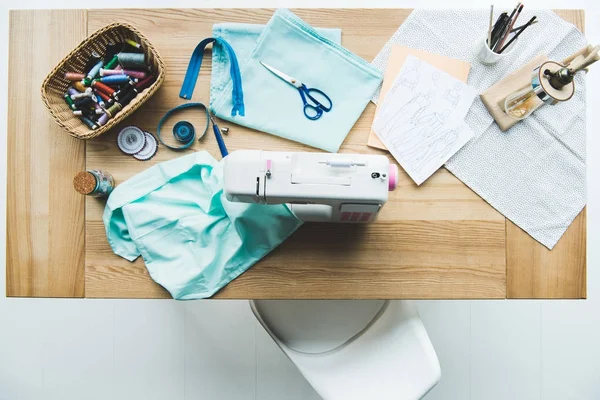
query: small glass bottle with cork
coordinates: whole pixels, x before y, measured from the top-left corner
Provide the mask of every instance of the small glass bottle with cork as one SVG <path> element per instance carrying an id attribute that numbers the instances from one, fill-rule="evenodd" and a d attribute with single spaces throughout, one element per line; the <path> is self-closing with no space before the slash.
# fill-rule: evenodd
<path id="1" fill-rule="evenodd" d="M 84 195 L 88 195 L 94 197 L 108 197 L 116 185 L 113 176 L 109 173 L 102 170 L 95 169 L 80 172 L 74 177 L 73 184 L 76 191 Z"/>

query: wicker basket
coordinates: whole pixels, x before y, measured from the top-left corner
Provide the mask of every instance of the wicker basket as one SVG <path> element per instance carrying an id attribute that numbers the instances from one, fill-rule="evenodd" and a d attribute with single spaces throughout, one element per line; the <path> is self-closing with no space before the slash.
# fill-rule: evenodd
<path id="1" fill-rule="evenodd" d="M 81 43 L 72 51 L 51 71 L 42 84 L 41 91 L 42 100 L 56 122 L 71 135 L 79 139 L 90 139 L 105 133 L 135 111 L 149 98 L 155 93 L 165 78 L 165 66 L 157 51 L 144 35 L 131 25 L 122 23 L 114 23 L 104 27 L 97 31 Z M 111 42 L 122 42 L 126 39 L 132 39 L 141 45 L 147 61 L 156 77 L 156 81 L 150 86 L 140 93 L 105 125 L 93 130 L 89 128 L 76 116 L 62 98 L 71 82 L 64 78 L 65 72 L 74 72 L 87 73 L 83 70 L 93 51 L 101 54 L 105 53 L 107 44 Z"/>

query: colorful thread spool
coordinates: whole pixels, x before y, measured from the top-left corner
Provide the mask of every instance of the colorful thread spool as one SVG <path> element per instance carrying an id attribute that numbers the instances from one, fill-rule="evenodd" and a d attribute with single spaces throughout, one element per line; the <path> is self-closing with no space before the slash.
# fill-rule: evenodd
<path id="1" fill-rule="evenodd" d="M 94 102 L 94 107 L 97 109 L 101 109 L 106 106 L 104 99 L 103 99 L 94 92 L 93 96 L 92 94 L 92 99 Z"/>
<path id="2" fill-rule="evenodd" d="M 145 55 L 142 53 L 128 53 L 122 52 L 118 54 L 119 63 L 124 69 L 129 68 L 138 68 L 143 67 L 141 68 L 147 67 L 145 60 Z"/>
<path id="3" fill-rule="evenodd" d="M 104 77 L 104 76 L 125 75 L 132 77 L 130 78 L 143 79 L 147 77 L 147 73 L 143 71 L 127 70 L 119 69 L 121 70 L 113 69 L 114 70 L 101 69 L 100 71 L 100 75 Z"/>
<path id="4" fill-rule="evenodd" d="M 71 94 L 71 99 L 74 100 L 80 99 L 86 97 L 92 97 L 92 90 L 91 88 L 87 88 L 84 92 L 79 93 Z"/>
<path id="5" fill-rule="evenodd" d="M 97 119 L 97 123 L 101 126 L 105 125 L 109 120 L 110 118 L 108 114 L 106 113 L 102 113 L 102 115 Z"/>
<path id="6" fill-rule="evenodd" d="M 101 91 L 97 90 L 99 91 L 96 91 L 97 96 L 99 96 L 104 102 L 108 104 L 112 104 L 112 99 L 107 95 Z"/>
<path id="7" fill-rule="evenodd" d="M 68 72 L 64 74 L 64 76 L 66 80 L 75 81 L 80 81 L 84 79 L 85 77 L 86 76 L 82 73 Z"/>
<path id="8" fill-rule="evenodd" d="M 124 106 L 130 103 L 137 95 L 138 94 L 136 89 L 132 87 L 132 89 L 123 95 L 118 101 L 122 106 Z"/>
<path id="9" fill-rule="evenodd" d="M 118 66 L 118 56 L 115 54 L 111 59 L 109 62 L 108 61 L 104 67 L 104 69 L 109 70 L 111 70 L 117 66 Z"/>
<path id="10" fill-rule="evenodd" d="M 151 75 L 139 81 L 136 85 L 138 92 L 140 92 L 147 88 L 147 87 L 151 86 L 154 81 L 154 76 Z"/>
<path id="11" fill-rule="evenodd" d="M 109 96 L 112 96 L 115 92 L 115 90 L 107 85 L 99 81 L 95 81 L 91 84 L 96 90 L 100 91 Z"/>
<path id="12" fill-rule="evenodd" d="M 113 118 L 118 112 L 122 110 L 123 106 L 120 103 L 116 102 L 114 104 L 107 109 L 106 108 L 106 112 L 110 118 Z"/>
<path id="13" fill-rule="evenodd" d="M 140 79 L 144 79 L 147 75 L 147 73 L 143 71 L 127 70 L 122 70 L 122 74 L 123 73 L 131 77 L 131 78 Z"/>
<path id="14" fill-rule="evenodd" d="M 100 76 L 105 77 L 103 76 L 120 75 L 125 74 L 123 70 L 121 68 L 120 70 L 114 69 L 106 69 L 102 68 L 100 71 Z"/>
<path id="15" fill-rule="evenodd" d="M 130 79 L 127 75 L 121 74 L 122 75 L 117 75 L 105 76 L 99 79 L 100 82 L 106 84 L 111 85 L 117 85 L 125 83 L 127 83 Z"/>
<path id="16" fill-rule="evenodd" d="M 84 123 L 87 126 L 91 129 L 94 130 L 98 128 L 99 126 L 93 121 L 85 116 L 80 116 L 80 118 Z"/>
<path id="17" fill-rule="evenodd" d="M 128 92 L 134 88 L 135 88 L 136 83 L 131 80 L 129 80 L 127 85 L 122 85 L 119 90 L 115 92 L 113 96 L 115 100 L 119 101 L 119 99 L 125 96 Z"/>
<path id="18" fill-rule="evenodd" d="M 129 39 L 125 39 L 125 42 L 131 46 L 137 49 L 140 49 L 141 47 L 141 45 L 133 40 Z"/>
<path id="19" fill-rule="evenodd" d="M 76 107 L 73 101 L 68 93 L 66 93 L 63 97 L 66 103 L 72 110 L 76 110 Z"/>
<path id="20" fill-rule="evenodd" d="M 72 83 L 72 87 L 74 87 L 77 91 L 81 92 L 85 92 L 86 88 L 83 84 L 82 82 L 78 81 L 79 82 L 74 82 Z"/>
<path id="21" fill-rule="evenodd" d="M 74 115 L 79 116 L 85 116 L 91 120 L 91 112 L 88 110 L 74 110 L 73 113 Z"/>
<path id="22" fill-rule="evenodd" d="M 84 97 L 73 101 L 77 109 L 80 109 L 89 106 L 93 106 L 94 101 L 90 98 L 92 97 Z"/>
<path id="23" fill-rule="evenodd" d="M 99 72 L 99 75 L 102 77 L 112 75 L 121 74 L 122 72 L 113 69 L 109 69 L 101 68 Z"/>
<path id="24" fill-rule="evenodd" d="M 67 90 L 67 95 L 68 93 L 69 97 L 72 95 L 80 93 L 81 92 L 79 92 L 75 89 L 73 87 L 69 87 Z"/>
<path id="25" fill-rule="evenodd" d="M 104 64 L 102 60 L 99 60 L 92 68 L 88 73 L 85 79 L 84 80 L 84 84 L 89 85 L 90 82 L 91 84 L 91 80 L 95 78 L 98 74 L 100 69 L 102 68 Z M 90 81 L 87 84 L 86 81 Z"/>
<path id="26" fill-rule="evenodd" d="M 102 99 L 98 99 L 99 101 L 94 103 L 95 110 L 95 114 L 97 115 L 101 115 L 104 114 L 104 111 L 102 107 L 104 107 L 100 104 L 100 100 Z"/>

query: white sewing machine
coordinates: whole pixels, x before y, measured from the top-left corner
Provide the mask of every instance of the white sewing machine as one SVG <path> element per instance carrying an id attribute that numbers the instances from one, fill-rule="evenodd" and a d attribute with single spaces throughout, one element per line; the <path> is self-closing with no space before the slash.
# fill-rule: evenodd
<path id="1" fill-rule="evenodd" d="M 398 170 L 396 164 L 391 164 L 385 155 L 316 153 L 304 152 L 274 152 L 255 150 L 240 150 L 229 154 L 224 160 L 224 191 L 229 201 L 250 203 L 273 204 L 287 204 L 295 215 L 303 221 L 323 221 L 357 223 L 367 223 L 376 220 L 379 211 L 388 199 L 388 192 L 397 188 Z"/>

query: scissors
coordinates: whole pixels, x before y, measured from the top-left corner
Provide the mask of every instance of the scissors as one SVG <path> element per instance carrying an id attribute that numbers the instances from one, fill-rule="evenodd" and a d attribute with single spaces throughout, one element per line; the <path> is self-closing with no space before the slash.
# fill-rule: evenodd
<path id="1" fill-rule="evenodd" d="M 332 108 L 332 101 L 325 93 L 318 89 L 314 88 L 309 88 L 299 80 L 288 75 L 260 61 L 261 64 L 276 76 L 293 86 L 296 87 L 300 94 L 304 105 L 303 109 L 305 117 L 311 120 L 317 120 L 322 116 L 323 112 L 329 112 Z M 327 106 L 315 98 L 312 94 L 318 95 Z M 309 99 L 313 104 L 309 103 Z"/>

